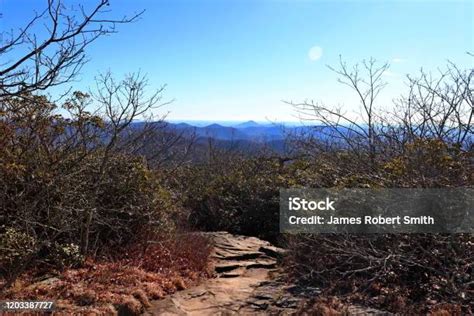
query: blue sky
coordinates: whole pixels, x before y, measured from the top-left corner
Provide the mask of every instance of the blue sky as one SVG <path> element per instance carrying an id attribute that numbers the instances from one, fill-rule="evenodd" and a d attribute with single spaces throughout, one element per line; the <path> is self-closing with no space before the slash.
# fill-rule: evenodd
<path id="1" fill-rule="evenodd" d="M 268 120 L 288 121 L 295 120 L 293 109 L 282 101 L 313 99 L 330 104 L 343 104 L 352 110 L 357 107 L 355 96 L 351 91 L 337 83 L 337 76 L 328 69 L 326 65 L 336 65 L 340 54 L 350 63 L 371 57 L 391 63 L 390 71 L 385 78 L 389 84 L 379 100 L 384 104 L 405 91 L 403 83 L 405 74 L 415 73 L 421 68 L 432 70 L 444 65 L 448 59 L 463 67 L 473 67 L 473 60 L 465 51 L 474 51 L 474 1 L 400 1 L 222 0 L 111 0 L 112 16 L 147 9 L 140 21 L 119 28 L 119 33 L 97 41 L 88 51 L 90 61 L 83 69 L 77 88 L 86 89 L 99 72 L 109 70 L 118 76 L 141 69 L 149 78 L 152 86 L 168 85 L 163 98 L 176 100 L 161 111 L 170 111 L 169 118 L 177 120 Z M 0 25 L 4 30 L 17 26 L 31 16 L 33 7 L 39 9 L 45 1 L 23 0 L 0 0 L 0 10 L 3 14 Z"/>

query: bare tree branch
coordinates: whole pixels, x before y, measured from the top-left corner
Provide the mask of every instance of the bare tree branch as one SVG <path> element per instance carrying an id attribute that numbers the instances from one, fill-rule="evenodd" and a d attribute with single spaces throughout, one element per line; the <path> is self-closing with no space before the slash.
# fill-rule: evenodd
<path id="1" fill-rule="evenodd" d="M 0 67 L 0 100 L 9 96 L 18 96 L 37 91 L 43 91 L 51 87 L 69 82 L 77 75 L 82 67 L 87 61 L 85 53 L 85 49 L 98 38 L 108 34 L 115 33 L 117 25 L 136 21 L 144 11 L 139 12 L 132 15 L 114 19 L 100 18 L 109 11 L 105 8 L 109 6 L 109 0 L 100 0 L 95 6 L 87 11 L 82 5 L 68 10 L 61 0 L 48 0 L 46 9 L 32 18 L 17 34 L 4 32 L 0 34 L 4 40 L 0 44 L 0 58 L 3 62 Z M 47 34 L 46 38 L 40 39 L 35 28 L 43 21 L 44 29 Z"/>

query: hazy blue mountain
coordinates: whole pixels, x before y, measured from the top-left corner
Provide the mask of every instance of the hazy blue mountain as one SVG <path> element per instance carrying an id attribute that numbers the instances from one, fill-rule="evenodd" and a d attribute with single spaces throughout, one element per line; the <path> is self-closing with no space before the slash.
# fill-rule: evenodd
<path id="1" fill-rule="evenodd" d="M 195 151 L 204 153 L 208 148 L 210 140 L 216 148 L 237 150 L 249 154 L 256 153 L 263 149 L 283 153 L 287 151 L 292 145 L 288 140 L 299 138 L 313 138 L 324 142 L 332 135 L 347 134 L 347 130 L 341 127 L 335 128 L 320 126 L 284 125 L 258 123 L 254 121 L 243 122 L 231 126 L 226 126 L 216 123 L 212 123 L 205 126 L 197 126 L 190 122 L 158 122 L 152 123 L 168 132 L 178 134 L 182 136 L 184 140 L 188 139 L 193 141 L 195 145 Z M 144 126 L 144 122 L 134 122 L 131 129 L 138 129 Z"/>
<path id="2" fill-rule="evenodd" d="M 286 139 L 288 135 L 298 136 L 313 136 L 322 139 L 326 139 L 329 135 L 333 134 L 337 131 L 329 127 L 315 126 L 288 126 L 273 124 L 268 124 L 258 123 L 254 121 L 248 121 L 231 126 L 224 126 L 220 124 L 214 123 L 203 126 L 195 126 L 190 123 L 178 122 L 174 123 L 168 122 L 158 122 L 152 123 L 159 127 L 163 127 L 171 131 L 175 131 L 187 135 L 194 135 L 200 138 L 212 138 L 216 140 L 234 140 L 232 141 L 243 140 L 258 143 L 282 140 Z M 135 129 L 143 127 L 145 123 L 141 122 L 134 122 L 131 127 Z M 337 128 L 339 132 L 344 130 Z"/>
<path id="3" fill-rule="evenodd" d="M 281 126 L 251 126 L 253 127 L 248 127 L 240 129 L 240 131 L 247 135 L 248 137 L 253 139 L 268 140 L 282 139 L 285 138 L 285 128 Z"/>
<path id="4" fill-rule="evenodd" d="M 237 129 L 232 127 L 228 127 L 217 124 L 212 124 L 198 129 L 196 129 L 197 135 L 200 136 L 210 137 L 215 139 L 226 140 L 242 140 L 247 139 L 247 136 L 241 132 Z"/>
<path id="5" fill-rule="evenodd" d="M 261 125 L 256 122 L 252 120 L 238 124 L 233 127 L 238 128 L 244 128 L 257 127 L 261 127 Z"/>
<path id="6" fill-rule="evenodd" d="M 193 128 L 195 127 L 187 123 L 178 123 L 176 124 L 172 124 L 176 127 L 181 129 L 184 128 Z"/>
<path id="7" fill-rule="evenodd" d="M 254 121 L 248 121 L 232 126 L 225 126 L 215 123 L 205 126 L 195 126 L 188 123 L 168 123 L 169 128 L 187 133 L 192 133 L 199 138 L 212 138 L 216 140 L 248 141 L 256 143 L 266 143 L 272 141 L 281 141 L 287 138 L 288 135 L 305 134 L 319 135 L 320 137 L 325 138 L 321 133 L 321 130 L 312 126 L 287 126 L 272 124 L 261 124 Z"/>

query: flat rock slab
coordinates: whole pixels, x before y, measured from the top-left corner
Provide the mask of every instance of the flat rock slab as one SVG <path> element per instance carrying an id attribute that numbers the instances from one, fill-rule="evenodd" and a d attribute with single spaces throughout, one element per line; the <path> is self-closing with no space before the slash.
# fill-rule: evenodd
<path id="1" fill-rule="evenodd" d="M 272 278 L 272 274 L 279 274 L 276 269 L 278 257 L 282 255 L 284 250 L 273 246 L 268 242 L 252 237 L 238 236 L 223 232 L 205 233 L 211 240 L 214 247 L 211 258 L 216 274 L 216 278 L 210 279 L 196 287 L 178 292 L 164 299 L 152 302 L 152 306 L 147 312 L 154 315 L 230 315 L 255 314 L 262 313 L 270 304 L 270 300 L 275 293 L 268 293 L 263 296 L 258 293 L 261 286 L 269 282 Z"/>
<path id="2" fill-rule="evenodd" d="M 146 315 L 287 315 L 294 314 L 304 299 L 318 294 L 319 290 L 315 288 L 305 289 L 296 295 L 294 290 L 295 286 L 290 286 L 284 282 L 281 272 L 277 268 L 278 259 L 284 254 L 284 250 L 258 238 L 234 235 L 225 232 L 203 233 L 210 238 L 214 247 L 211 256 L 211 261 L 215 270 L 216 277 L 205 281 L 201 285 L 175 293 L 164 299 L 152 302 L 152 306 L 147 310 Z M 351 313 L 358 314 L 365 309 L 353 308 Z M 366 313 L 359 314 L 373 314 L 365 308 Z"/>

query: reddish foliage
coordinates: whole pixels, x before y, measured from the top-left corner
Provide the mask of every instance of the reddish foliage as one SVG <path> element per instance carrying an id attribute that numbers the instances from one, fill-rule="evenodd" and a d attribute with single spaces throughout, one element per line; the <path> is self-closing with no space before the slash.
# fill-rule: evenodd
<path id="1" fill-rule="evenodd" d="M 139 314 L 150 305 L 150 299 L 159 299 L 166 295 L 185 288 L 210 275 L 208 268 L 208 257 L 210 253 L 210 248 L 205 238 L 197 235 L 189 235 L 183 234 L 169 240 L 152 244 L 145 249 L 139 246 L 130 247 L 114 260 L 103 261 L 88 259 L 82 268 L 74 269 L 69 269 L 60 273 L 56 277 L 41 281 L 35 280 L 35 273 L 31 271 L 18 279 L 12 287 L 0 294 L 0 299 L 6 299 L 55 300 L 60 311 L 66 313 L 86 313 L 108 314 L 119 311 L 135 314 Z"/>
<path id="2" fill-rule="evenodd" d="M 135 244 L 125 250 L 124 255 L 119 260 L 133 266 L 140 267 L 146 271 L 161 272 L 168 270 L 181 272 L 186 274 L 190 271 L 206 271 L 207 267 L 207 262 L 211 249 L 207 239 L 198 234 L 187 234 L 180 234 L 162 241 L 158 238 L 152 238 L 148 245 Z M 150 238 L 145 239 L 150 241 Z"/>

